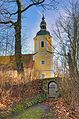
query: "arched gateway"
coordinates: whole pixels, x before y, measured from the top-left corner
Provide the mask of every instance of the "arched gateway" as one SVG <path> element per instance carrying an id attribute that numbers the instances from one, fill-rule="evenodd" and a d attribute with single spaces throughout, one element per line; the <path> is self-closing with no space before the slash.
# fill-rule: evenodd
<path id="1" fill-rule="evenodd" d="M 48 84 L 48 97 L 55 98 L 59 97 L 58 96 L 58 92 L 59 88 L 57 83 L 54 81 L 50 81 Z"/>

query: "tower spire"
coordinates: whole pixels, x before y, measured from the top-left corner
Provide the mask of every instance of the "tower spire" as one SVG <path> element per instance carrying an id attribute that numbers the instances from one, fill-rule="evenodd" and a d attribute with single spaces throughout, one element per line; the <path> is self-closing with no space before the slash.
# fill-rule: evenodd
<path id="1" fill-rule="evenodd" d="M 47 31 L 46 27 L 47 25 L 45 19 L 44 13 L 42 13 L 42 20 L 40 24 L 40 31 L 36 33 L 38 34 L 35 35 L 49 35 L 50 37 L 50 33 L 51 32 Z"/>
<path id="2" fill-rule="evenodd" d="M 45 19 L 44 14 L 42 16 L 42 21 Z"/>
<path id="3" fill-rule="evenodd" d="M 45 18 L 44 15 L 44 11 L 42 11 L 42 20 L 46 19 Z"/>
<path id="4" fill-rule="evenodd" d="M 46 24 L 44 14 L 42 16 L 42 20 L 40 24 L 41 31 L 42 30 L 46 30 Z"/>

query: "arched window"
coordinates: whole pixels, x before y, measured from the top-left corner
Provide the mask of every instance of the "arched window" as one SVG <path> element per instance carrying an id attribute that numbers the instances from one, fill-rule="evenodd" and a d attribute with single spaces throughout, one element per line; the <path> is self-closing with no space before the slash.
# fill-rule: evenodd
<path id="1" fill-rule="evenodd" d="M 44 47 L 44 41 L 41 41 L 41 47 Z"/>
<path id="2" fill-rule="evenodd" d="M 45 74 L 41 74 L 41 78 L 45 78 Z"/>
<path id="3" fill-rule="evenodd" d="M 45 64 L 45 61 L 43 60 L 42 59 L 41 64 Z"/>

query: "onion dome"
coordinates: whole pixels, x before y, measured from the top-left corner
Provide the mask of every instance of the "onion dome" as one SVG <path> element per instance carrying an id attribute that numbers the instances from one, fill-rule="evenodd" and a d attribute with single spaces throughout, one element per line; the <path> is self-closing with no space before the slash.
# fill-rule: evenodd
<path id="1" fill-rule="evenodd" d="M 50 35 L 49 31 L 46 30 L 46 24 L 45 19 L 43 14 L 42 20 L 40 24 L 40 31 L 36 34 L 39 35 Z"/>

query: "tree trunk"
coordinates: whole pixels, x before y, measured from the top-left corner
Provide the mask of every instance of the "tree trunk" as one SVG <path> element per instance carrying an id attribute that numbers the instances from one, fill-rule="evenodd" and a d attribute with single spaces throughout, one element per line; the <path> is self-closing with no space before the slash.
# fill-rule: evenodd
<path id="1" fill-rule="evenodd" d="M 22 59 L 21 48 L 21 4 L 20 0 L 17 0 L 18 12 L 17 16 L 18 14 L 17 18 L 17 22 L 15 24 L 15 55 L 16 63 L 16 67 L 18 74 L 22 74 L 21 77 L 24 77 L 24 71 Z"/>

